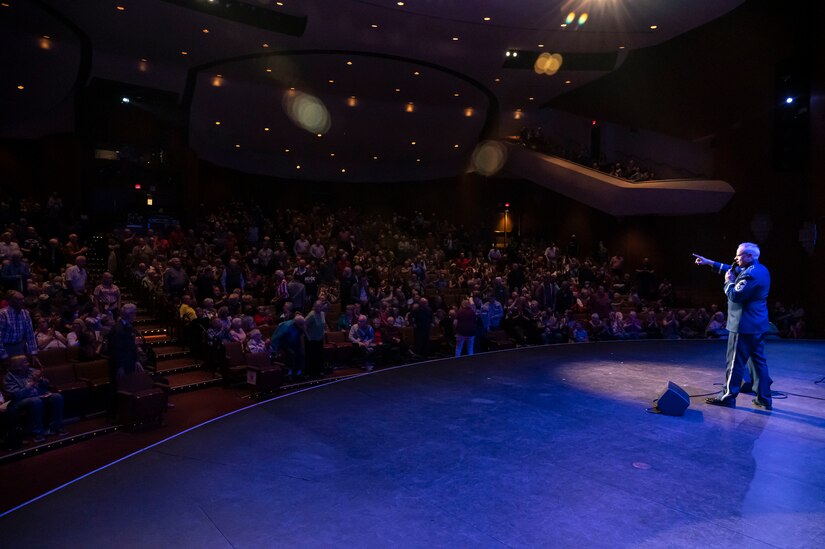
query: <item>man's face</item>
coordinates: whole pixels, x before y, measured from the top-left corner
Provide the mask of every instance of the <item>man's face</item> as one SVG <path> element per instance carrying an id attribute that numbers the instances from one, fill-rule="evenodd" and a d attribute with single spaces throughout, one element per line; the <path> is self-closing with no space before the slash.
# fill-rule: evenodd
<path id="1" fill-rule="evenodd" d="M 753 263 L 753 256 L 743 248 L 740 246 L 737 250 L 735 259 L 737 264 L 742 267 L 746 267 Z"/>
<path id="2" fill-rule="evenodd" d="M 17 311 L 21 310 L 24 303 L 24 298 L 22 294 L 16 292 L 11 296 L 10 296 L 8 300 L 11 307 Z"/>
<path id="3" fill-rule="evenodd" d="M 11 368 L 15 373 L 15 374 L 20 375 L 25 374 L 28 370 L 30 366 L 27 358 L 22 357 L 17 360 L 12 361 Z"/>

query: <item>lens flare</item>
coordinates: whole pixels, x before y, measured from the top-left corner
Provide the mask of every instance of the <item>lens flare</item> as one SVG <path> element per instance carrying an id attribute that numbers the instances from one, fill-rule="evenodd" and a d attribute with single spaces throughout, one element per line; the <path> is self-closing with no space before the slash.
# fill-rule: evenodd
<path id="1" fill-rule="evenodd" d="M 581 26 L 585 24 L 589 17 L 588 13 L 582 13 L 579 17 L 578 21 L 578 25 Z"/>
<path id="2" fill-rule="evenodd" d="M 330 130 L 331 122 L 329 113 L 323 103 L 317 98 L 313 96 L 299 91 L 289 90 L 284 94 L 283 105 L 285 111 L 289 118 L 297 125 L 307 131 L 320 136 Z"/>
<path id="3" fill-rule="evenodd" d="M 569 25 L 570 24 L 574 22 L 576 18 L 576 16 L 575 12 L 571 11 L 572 12 L 569 12 L 565 19 L 565 23 Z"/>
<path id="4" fill-rule="evenodd" d="M 491 176 L 498 172 L 505 164 L 507 157 L 507 153 L 505 148 L 500 142 L 489 140 L 479 144 L 475 149 L 472 155 L 472 166 L 474 170 L 481 175 L 486 176 Z"/>
<path id="5" fill-rule="evenodd" d="M 534 65 L 534 72 L 551 76 L 557 73 L 560 69 L 563 63 L 563 57 L 557 53 L 552 54 L 548 53 L 542 53 L 537 59 Z"/>

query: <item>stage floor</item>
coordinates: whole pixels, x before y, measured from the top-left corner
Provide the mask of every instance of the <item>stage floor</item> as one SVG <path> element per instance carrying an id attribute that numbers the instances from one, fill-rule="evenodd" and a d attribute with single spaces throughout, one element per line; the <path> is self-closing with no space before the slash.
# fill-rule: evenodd
<path id="1" fill-rule="evenodd" d="M 825 401 L 795 396 L 775 401 L 772 413 L 753 408 L 750 395 L 741 395 L 736 409 L 712 407 L 695 397 L 683 418 L 645 413 L 670 379 L 693 394 L 714 392 L 723 375 L 724 341 L 648 341 L 538 347 L 409 365 L 311 389 L 246 409 L 185 433 L 110 466 L 0 518 L 1 539 L 5 547 L 483 547 L 825 547 Z M 825 374 L 825 342 L 768 342 L 767 353 L 775 390 L 825 398 L 825 384 L 813 384 Z"/>

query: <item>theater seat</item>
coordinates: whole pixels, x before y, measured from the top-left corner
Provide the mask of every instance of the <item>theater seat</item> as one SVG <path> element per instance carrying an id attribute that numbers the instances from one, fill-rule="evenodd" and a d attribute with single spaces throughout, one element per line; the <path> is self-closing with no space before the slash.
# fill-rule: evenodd
<path id="1" fill-rule="evenodd" d="M 77 379 L 73 364 L 58 364 L 60 365 L 44 367 L 44 376 L 49 382 L 51 391 L 60 394 L 64 397 L 64 417 L 84 417 L 86 413 L 86 406 L 90 391 L 89 385 L 85 382 Z"/>
<path id="2" fill-rule="evenodd" d="M 76 379 L 86 384 L 89 389 L 89 393 L 88 404 L 86 408 L 86 413 L 92 413 L 106 410 L 107 404 L 109 398 L 108 394 L 110 382 L 109 380 L 108 359 L 99 359 L 92 361 L 75 363 L 74 367 Z"/>
<path id="3" fill-rule="evenodd" d="M 42 366 L 46 367 L 69 363 L 70 361 L 68 357 L 67 350 L 66 348 L 56 348 L 40 351 L 38 352 L 37 357 Z"/>
<path id="4" fill-rule="evenodd" d="M 167 394 L 158 384 L 154 383 L 150 374 L 143 372 L 125 375 L 118 380 L 117 403 L 117 415 L 120 422 L 126 425 L 134 425 L 139 423 L 152 422 L 160 423 L 167 408 Z"/>
<path id="5" fill-rule="evenodd" d="M 270 359 L 268 353 L 248 353 L 245 358 L 247 365 L 246 373 L 247 377 L 247 383 L 254 386 L 259 391 L 271 391 L 279 389 L 282 384 L 282 364 L 277 362 L 273 363 Z"/>
<path id="6" fill-rule="evenodd" d="M 348 334 L 343 331 L 330 331 L 325 333 L 324 346 L 324 358 L 326 362 L 337 364 L 344 364 L 349 362 L 353 356 L 353 348 L 352 344 L 348 339 Z"/>
<path id="7" fill-rule="evenodd" d="M 490 350 L 502 350 L 515 348 L 515 342 L 508 336 L 504 330 L 491 330 L 486 334 L 490 344 Z"/>

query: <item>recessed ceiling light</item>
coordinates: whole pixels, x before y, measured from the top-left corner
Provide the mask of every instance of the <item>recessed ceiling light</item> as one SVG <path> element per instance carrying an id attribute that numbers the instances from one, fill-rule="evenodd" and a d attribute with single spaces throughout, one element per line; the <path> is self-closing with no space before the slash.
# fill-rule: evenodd
<path id="1" fill-rule="evenodd" d="M 317 135 L 316 133 L 317 137 L 321 138 L 324 135 L 321 133 L 317 133 Z"/>
<path id="2" fill-rule="evenodd" d="M 394 90 L 395 92 L 399 92 L 401 91 L 400 88 L 395 88 Z"/>
<path id="3" fill-rule="evenodd" d="M 268 48 L 271 46 L 267 43 L 263 43 L 262 46 L 264 48 Z"/>
<path id="4" fill-rule="evenodd" d="M 116 8 L 119 11 L 125 11 L 125 6 L 121 5 L 117 5 Z"/>
<path id="5" fill-rule="evenodd" d="M 534 97 L 529 97 L 529 101 L 533 101 L 534 99 Z"/>
<path id="6" fill-rule="evenodd" d="M 419 76 L 420 74 L 420 72 L 419 71 L 415 71 L 414 74 L 415 76 Z"/>
<path id="7" fill-rule="evenodd" d="M 373 156 L 373 160 L 378 160 L 379 157 L 377 156 Z"/>
<path id="8" fill-rule="evenodd" d="M 397 4 L 399 6 L 404 6 L 405 4 L 406 3 L 402 1 L 398 1 Z"/>
<path id="9" fill-rule="evenodd" d="M 502 81 L 501 80 L 500 78 L 497 78 L 493 81 L 498 82 Z"/>
<path id="10" fill-rule="evenodd" d="M 23 85 L 18 85 L 17 88 L 19 90 L 24 90 L 25 88 L 25 86 Z"/>
<path id="11" fill-rule="evenodd" d="M 483 17 L 483 20 L 486 21 L 491 21 L 491 17 Z"/>
<path id="12" fill-rule="evenodd" d="M 240 148 L 240 144 L 235 144 L 235 148 Z"/>
<path id="13" fill-rule="evenodd" d="M 567 26 L 567 24 L 566 23 L 562 23 L 560 26 L 563 28 L 566 28 Z"/>
<path id="14" fill-rule="evenodd" d="M 422 159 L 418 158 L 417 157 L 416 162 L 420 162 L 419 163 L 422 161 L 420 160 Z"/>
<path id="15" fill-rule="evenodd" d="M 458 41 L 460 39 L 457 37 L 452 37 L 453 42 L 454 41 Z"/>
<path id="16" fill-rule="evenodd" d="M 329 80 L 328 81 L 329 84 L 333 84 L 334 82 L 335 81 L 331 79 Z"/>
<path id="17" fill-rule="evenodd" d="M 300 165 L 296 165 L 296 169 L 299 170 L 301 169 L 301 166 Z"/>
<path id="18" fill-rule="evenodd" d="M 290 149 L 284 149 L 285 154 L 286 153 L 289 153 L 290 151 Z"/>
<path id="19" fill-rule="evenodd" d="M 295 91 L 295 87 L 290 87 L 289 90 L 291 91 Z"/>
<path id="20" fill-rule="evenodd" d="M 202 33 L 207 34 L 210 32 L 208 28 L 203 28 L 202 31 Z"/>
<path id="21" fill-rule="evenodd" d="M 351 66 L 353 64 L 351 60 L 350 62 L 349 60 L 345 63 L 349 66 Z"/>
<path id="22" fill-rule="evenodd" d="M 330 157 L 335 157 L 335 153 L 330 153 Z"/>
<path id="23" fill-rule="evenodd" d="M 626 46 L 623 45 L 619 46 L 620 51 L 621 49 L 625 49 L 625 47 Z"/>
<path id="24" fill-rule="evenodd" d="M 188 51 L 181 51 L 180 54 L 183 55 L 188 55 Z"/>
<path id="25" fill-rule="evenodd" d="M 8 8 L 9 6 L 10 8 L 10 4 L 6 2 L 2 2 L 1 4 L 0 2 L 0 6 Z"/>
<path id="26" fill-rule="evenodd" d="M 379 27 L 377 24 L 371 24 L 371 28 L 376 29 Z"/>
<path id="27" fill-rule="evenodd" d="M 544 48 L 544 44 L 538 44 L 539 49 L 540 48 Z"/>
<path id="28" fill-rule="evenodd" d="M 461 95 L 458 93 L 454 93 L 454 95 L 453 93 L 454 97 L 458 97 Z"/>
<path id="29" fill-rule="evenodd" d="M 142 58 L 141 57 L 140 62 L 145 63 L 149 62 L 147 58 Z"/>
<path id="30" fill-rule="evenodd" d="M 650 28 L 651 30 L 655 30 L 659 27 L 656 25 L 651 25 Z"/>
<path id="31" fill-rule="evenodd" d="M 344 168 L 342 168 L 341 171 L 341 173 L 346 173 L 346 169 Z"/>
<path id="32" fill-rule="evenodd" d="M 221 126 L 221 121 L 215 121 L 215 125 L 219 126 L 220 124 Z"/>
<path id="33" fill-rule="evenodd" d="M 416 141 L 411 141 L 411 145 L 416 145 Z"/>
<path id="34" fill-rule="evenodd" d="M 455 144 L 454 147 L 455 148 L 459 148 L 459 144 Z"/>
<path id="35" fill-rule="evenodd" d="M 567 80 L 563 83 L 567 84 L 571 84 L 571 80 Z"/>
<path id="36" fill-rule="evenodd" d="M 282 6 L 284 5 L 284 3 L 279 1 L 275 3 L 277 4 L 275 5 Z"/>
<path id="37" fill-rule="evenodd" d="M 270 128 L 269 127 L 265 127 L 262 129 L 266 132 L 269 132 L 270 130 Z"/>

